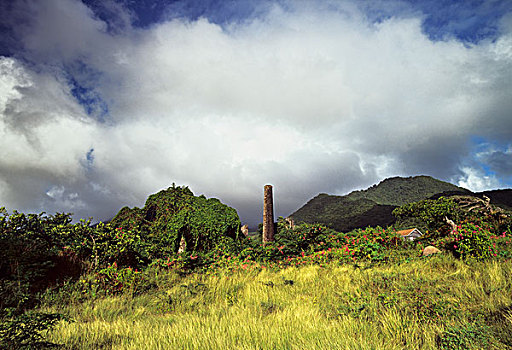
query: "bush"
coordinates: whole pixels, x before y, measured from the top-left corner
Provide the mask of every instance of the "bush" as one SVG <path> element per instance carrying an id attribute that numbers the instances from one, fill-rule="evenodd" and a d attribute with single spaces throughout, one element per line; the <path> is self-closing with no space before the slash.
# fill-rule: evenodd
<path id="1" fill-rule="evenodd" d="M 57 284 L 70 277 L 80 273 L 80 268 L 75 265 L 70 256 L 63 254 L 63 248 L 70 240 L 71 227 L 69 214 L 57 214 L 53 216 L 44 216 L 44 214 L 26 214 L 15 212 L 10 216 L 4 208 L 0 208 L 0 274 L 0 309 L 9 308 L 16 308 L 19 313 L 37 304 L 35 294 L 53 284 Z"/>
<path id="2" fill-rule="evenodd" d="M 338 234 L 337 232 L 320 224 L 302 224 L 298 225 L 293 228 L 289 228 L 282 223 L 278 223 L 278 230 L 274 249 L 271 244 L 268 249 L 278 250 L 276 253 L 275 257 L 279 259 L 283 255 L 287 256 L 303 254 L 301 252 L 311 252 L 320 250 L 325 248 L 325 243 L 328 236 L 331 235 Z"/>
<path id="3" fill-rule="evenodd" d="M 56 347 L 59 345 L 44 340 L 43 333 L 47 332 L 53 328 L 60 321 L 66 319 L 63 315 L 54 313 L 27 313 L 22 315 L 5 320 L 0 323 L 0 349 L 40 349 Z"/>
<path id="4" fill-rule="evenodd" d="M 471 222 L 467 222 L 457 226 L 457 231 L 453 232 L 454 238 L 453 249 L 458 256 L 462 259 L 472 258 L 478 260 L 482 260 L 496 256 L 495 244 L 491 240 L 491 233 L 487 230 Z"/>
<path id="5" fill-rule="evenodd" d="M 85 258 L 87 258 L 94 269 L 100 269 L 114 263 L 126 267 L 130 266 L 135 267 L 142 267 L 149 263 L 149 252 L 151 248 L 150 244 L 142 239 L 138 231 L 125 229 L 107 224 L 100 223 L 94 227 L 83 225 L 76 228 L 82 232 L 76 236 L 80 237 L 80 241 L 74 243 L 70 248 Z"/>
<path id="6" fill-rule="evenodd" d="M 143 276 L 139 270 L 129 267 L 123 268 L 119 268 L 115 262 L 113 264 L 99 271 L 98 274 L 99 280 L 105 291 L 115 294 L 130 291 L 132 295 L 138 294 L 138 289 L 143 283 Z"/>
<path id="7" fill-rule="evenodd" d="M 493 242 L 493 249 L 495 243 L 496 247 L 496 252 L 500 258 L 512 258 L 512 231 L 509 227 L 507 230 L 498 235 L 492 235 L 491 238 Z"/>

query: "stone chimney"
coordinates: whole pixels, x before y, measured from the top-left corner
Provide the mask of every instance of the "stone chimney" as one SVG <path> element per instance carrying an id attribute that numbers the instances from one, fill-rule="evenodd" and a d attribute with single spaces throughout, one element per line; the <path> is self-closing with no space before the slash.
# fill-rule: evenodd
<path id="1" fill-rule="evenodd" d="M 274 241 L 274 221 L 273 204 L 272 185 L 264 185 L 264 192 L 263 215 L 263 235 L 262 240 L 263 244 Z"/>

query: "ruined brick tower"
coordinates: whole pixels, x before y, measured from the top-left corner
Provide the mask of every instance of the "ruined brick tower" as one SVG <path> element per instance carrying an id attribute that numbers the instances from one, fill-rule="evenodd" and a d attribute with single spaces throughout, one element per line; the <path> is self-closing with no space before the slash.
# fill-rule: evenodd
<path id="1" fill-rule="evenodd" d="M 263 215 L 263 235 L 262 240 L 264 244 L 268 242 L 274 242 L 274 221 L 273 204 L 272 185 L 264 185 L 264 192 Z"/>

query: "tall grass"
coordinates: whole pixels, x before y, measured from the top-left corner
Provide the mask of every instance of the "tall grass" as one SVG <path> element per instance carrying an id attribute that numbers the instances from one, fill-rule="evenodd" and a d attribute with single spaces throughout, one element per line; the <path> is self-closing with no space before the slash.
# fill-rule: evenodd
<path id="1" fill-rule="evenodd" d="M 182 277 L 171 271 L 150 270 L 146 272 L 152 279 L 153 288 L 138 296 L 124 295 L 102 298 L 90 298 L 80 302 L 71 302 L 64 306 L 51 305 L 57 295 L 50 296 L 42 311 L 65 312 L 75 322 L 61 322 L 48 337 L 50 341 L 63 344 L 68 349 L 379 349 L 410 349 L 465 348 L 512 349 L 512 311 L 511 261 L 492 261 L 467 264 L 447 255 L 440 254 L 429 258 L 418 258 L 406 263 L 382 265 L 309 266 L 272 271 L 240 271 L 232 273 L 194 274 Z"/>

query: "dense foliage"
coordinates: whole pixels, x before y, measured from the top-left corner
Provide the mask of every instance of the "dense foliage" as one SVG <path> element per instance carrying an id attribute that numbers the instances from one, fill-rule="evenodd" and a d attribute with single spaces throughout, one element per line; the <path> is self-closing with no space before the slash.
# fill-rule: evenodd
<path id="1" fill-rule="evenodd" d="M 57 214 L 53 216 L 30 214 L 26 215 L 22 213 L 14 212 L 11 216 L 1 207 L 0 228 L 0 286 L 0 313 L 7 308 L 13 308 L 20 310 L 33 306 L 35 302 L 33 297 L 34 293 L 43 290 L 50 285 L 56 283 L 65 276 L 77 275 L 81 272 L 73 256 L 66 253 L 64 247 L 75 242 L 77 229 L 82 224 L 72 225 L 69 216 L 64 214 Z"/>
<path id="2" fill-rule="evenodd" d="M 0 212 L 0 243 L 2 247 L 0 251 L 0 310 L 13 307 L 22 310 L 35 304 L 34 295 L 50 286 L 59 284 L 70 278 L 77 278 L 81 273 L 95 271 L 101 274 L 103 280 L 113 279 L 106 271 L 113 266 L 121 268 L 143 268 L 155 260 L 177 256 L 178 247 L 182 236 L 186 243 L 188 253 L 221 250 L 228 253 L 241 249 L 238 237 L 240 222 L 236 211 L 217 200 L 194 196 L 188 188 L 174 186 L 149 197 L 143 209 L 122 209 L 111 223 L 92 225 L 88 220 L 73 224 L 69 214 L 58 213 L 54 215 L 14 213 L 10 215 L 2 208 Z M 123 277 L 126 273 L 115 273 Z"/>
<path id="3" fill-rule="evenodd" d="M 412 217 L 419 218 L 430 232 L 440 232 L 442 233 L 448 224 L 447 219 L 457 222 L 465 215 L 452 198 L 441 197 L 436 200 L 424 200 L 417 202 L 404 205 L 395 209 L 392 213 L 399 219 L 398 224 L 400 226 L 401 221 Z"/>
<path id="4" fill-rule="evenodd" d="M 4 349 L 8 350 L 15 349 L 42 349 L 54 348 L 59 345 L 44 339 L 43 333 L 48 331 L 55 327 L 58 322 L 67 318 L 58 313 L 26 313 L 6 320 L 0 323 L 0 349 Z"/>
<path id="5" fill-rule="evenodd" d="M 240 221 L 236 210 L 221 203 L 218 199 L 201 196 L 197 197 L 186 187 L 178 187 L 173 184 L 173 186 L 149 197 L 142 209 L 136 208 L 131 209 L 124 207 L 112 220 L 111 225 L 124 230 L 135 230 L 152 242 L 157 251 L 153 256 L 165 254 L 177 253 L 182 239 L 186 242 L 186 251 L 207 251 L 219 247 L 230 249 L 229 245 L 236 244 L 240 228 Z"/>
<path id="6" fill-rule="evenodd" d="M 454 232 L 453 245 L 454 251 L 463 259 L 473 258 L 477 260 L 484 260 L 492 257 L 497 256 L 496 243 L 492 240 L 490 231 L 475 224 L 470 222 L 466 222 L 457 226 L 457 230 Z M 502 236 L 503 237 L 507 236 L 505 231 Z"/>

